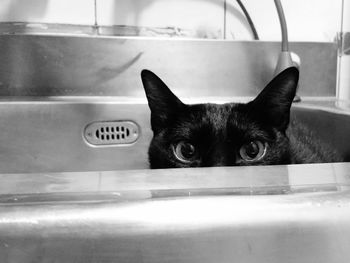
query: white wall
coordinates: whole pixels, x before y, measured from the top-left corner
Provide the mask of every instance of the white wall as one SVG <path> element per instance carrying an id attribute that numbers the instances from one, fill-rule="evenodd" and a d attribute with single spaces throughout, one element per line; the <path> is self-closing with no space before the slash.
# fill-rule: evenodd
<path id="1" fill-rule="evenodd" d="M 26 22 L 49 23 L 83 24 L 94 24 L 94 0 L 0 0 L 0 22 L 5 22 L 9 21 L 14 22 Z"/>
<path id="2" fill-rule="evenodd" d="M 345 55 L 340 58 L 339 71 L 338 96 L 342 99 L 350 99 L 350 55 Z M 350 32 L 350 0 L 345 0 L 344 5 L 344 15 L 343 32 Z"/>
<path id="3" fill-rule="evenodd" d="M 340 30 L 341 20 L 341 14 L 342 0 L 281 0 L 284 10 L 288 26 L 289 40 L 300 41 L 306 40 L 311 41 L 333 41 L 336 35 Z M 260 37 L 264 40 L 281 40 L 280 27 L 278 17 L 273 0 L 243 0 L 243 1 L 255 24 Z M 240 18 L 234 13 L 229 13 L 227 23 L 227 36 L 235 35 L 238 38 L 250 39 L 251 35 L 247 23 L 238 23 L 245 18 Z M 239 10 L 236 0 L 228 0 L 229 4 Z"/>
<path id="4" fill-rule="evenodd" d="M 208 1 L 200 0 L 117 0 L 98 0 L 98 22 L 102 25 L 124 25 L 154 27 L 174 27 L 192 31 L 192 36 L 215 38 L 222 38 L 224 31 L 223 21 L 224 15 L 224 0 L 212 0 Z"/>
<path id="5" fill-rule="evenodd" d="M 97 0 L 97 12 L 99 25 L 118 25 L 183 28 L 193 32 L 192 36 L 215 38 L 221 38 L 225 32 L 228 39 L 251 39 L 251 34 L 244 17 L 235 0 L 227 0 L 226 27 L 225 20 L 224 0 Z M 281 0 L 284 6 L 289 28 L 289 35 L 291 40 L 318 41 L 333 41 L 340 28 L 341 0 Z M 20 21 L 92 25 L 94 21 L 94 0 L 0 0 L 0 21 Z M 277 15 L 274 6 L 273 0 L 242 0 L 255 23 L 261 39 L 266 40 L 280 40 L 280 32 Z M 349 2 L 350 0 L 343 0 Z"/>

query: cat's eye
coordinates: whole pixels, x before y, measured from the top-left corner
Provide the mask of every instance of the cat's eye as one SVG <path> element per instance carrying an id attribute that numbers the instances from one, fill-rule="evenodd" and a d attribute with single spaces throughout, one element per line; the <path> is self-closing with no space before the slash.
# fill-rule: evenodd
<path id="1" fill-rule="evenodd" d="M 245 144 L 240 148 L 239 152 L 240 156 L 243 160 L 251 162 L 260 160 L 265 156 L 266 152 L 266 144 L 265 144 L 260 141 L 256 140 L 257 141 L 250 141 L 249 143 Z"/>
<path id="2" fill-rule="evenodd" d="M 196 157 L 197 154 L 195 146 L 188 142 L 182 141 L 173 146 L 173 151 L 176 158 L 180 161 L 184 163 L 189 163 L 193 161 Z"/>

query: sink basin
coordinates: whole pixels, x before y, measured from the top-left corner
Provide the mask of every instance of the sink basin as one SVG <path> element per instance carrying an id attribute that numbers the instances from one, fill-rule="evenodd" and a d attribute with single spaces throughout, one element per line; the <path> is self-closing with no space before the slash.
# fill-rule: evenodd
<path id="1" fill-rule="evenodd" d="M 29 173 L 52 172 L 74 172 L 114 170 L 148 169 L 147 151 L 152 135 L 149 122 L 150 118 L 148 106 L 145 99 L 88 97 L 72 98 L 49 98 L 4 100 L 0 102 L 0 110 L 1 114 L 0 123 L 1 132 L 0 137 L 0 173 Z M 340 104 L 335 100 L 321 101 L 304 101 L 294 106 L 292 115 L 299 119 L 318 136 L 326 141 L 340 152 L 347 161 L 350 157 L 350 145 L 344 143 L 348 138 L 350 130 L 349 111 L 346 103 Z M 139 136 L 135 143 L 124 145 L 101 145 L 95 146 L 88 143 L 84 138 L 84 130 L 88 125 L 100 121 L 133 121 L 139 128 Z M 229 98 L 219 98 L 214 102 L 224 102 L 233 99 Z"/>
<path id="2" fill-rule="evenodd" d="M 318 164 L 253 167 L 232 167 L 148 170 L 147 151 L 152 135 L 149 122 L 150 115 L 139 75 L 143 68 L 152 69 L 170 84 L 173 91 L 187 103 L 246 101 L 256 95 L 272 76 L 280 45 L 276 42 L 160 40 L 88 36 L 24 35 L 0 35 L 0 223 L 0 262 L 95 262 L 204 263 L 208 262 L 311 263 L 348 263 L 350 256 L 350 163 Z M 292 117 L 300 120 L 322 139 L 338 150 L 346 162 L 350 160 L 350 146 L 347 142 L 350 131 L 350 102 L 336 100 L 337 43 L 291 43 L 292 50 L 298 54 L 302 62 L 299 91 L 303 101 L 292 106 Z M 135 136 L 125 144 L 111 144 L 87 139 L 94 135 L 100 140 L 105 127 L 98 128 L 101 123 L 113 123 L 113 129 L 124 129 L 121 134 Z"/>
<path id="3" fill-rule="evenodd" d="M 174 93 L 187 103 L 246 101 L 255 96 L 272 78 L 280 46 L 280 42 L 250 41 L 239 41 L 181 40 L 94 36 L 39 34 L 0 35 L 0 110 L 1 114 L 0 123 L 0 173 L 80 172 L 91 171 L 143 169 L 148 168 L 147 151 L 152 134 L 150 127 L 150 115 L 140 77 L 141 70 L 145 68 L 152 70 L 168 83 Z M 350 146 L 343 144 L 350 128 L 348 123 L 349 107 L 340 108 L 336 99 L 337 47 L 336 43 L 291 42 L 290 46 L 292 51 L 298 54 L 302 62 L 298 93 L 304 101 L 293 109 L 294 114 L 319 135 L 339 150 L 346 160 L 350 159 Z M 129 144 L 117 145 L 101 144 L 93 140 L 86 140 L 86 132 L 91 135 L 89 129 L 101 123 L 122 123 L 132 128 L 137 136 L 131 139 Z"/>

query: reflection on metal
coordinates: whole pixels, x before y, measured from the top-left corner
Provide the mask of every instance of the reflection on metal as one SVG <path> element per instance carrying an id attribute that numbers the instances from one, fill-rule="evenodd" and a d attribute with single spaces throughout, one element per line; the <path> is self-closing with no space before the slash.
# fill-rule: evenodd
<path id="1" fill-rule="evenodd" d="M 33 22 L 29 23 L 23 22 L 0 22 L 0 35 L 28 34 L 36 34 L 40 35 L 47 34 L 55 34 L 60 35 L 58 34 L 67 35 L 73 34 L 90 35 L 94 35 L 94 30 L 93 26 L 83 25 L 66 25 L 62 24 L 42 23 L 37 23 Z"/>
<path id="2" fill-rule="evenodd" d="M 92 201 L 98 197 L 95 201 L 108 199 L 117 201 L 134 200 L 143 200 L 151 198 L 179 197 L 217 195 L 262 195 L 271 194 L 275 195 L 286 194 L 324 192 L 331 192 L 348 189 L 349 185 L 349 163 L 336 163 L 332 164 L 313 164 L 297 165 L 218 167 L 182 169 L 148 169 L 117 171 L 78 172 L 66 173 L 36 173 L 14 174 L 0 174 L 0 204 L 8 203 L 17 204 L 39 202 L 48 202 L 81 200 Z M 85 198 L 80 198 L 83 194 Z"/>
<path id="3" fill-rule="evenodd" d="M 204 263 L 221 262 L 278 263 L 282 262 L 291 263 L 346 263 L 350 257 L 349 243 L 350 229 L 350 217 L 349 164 L 320 164 L 287 166 L 149 170 L 122 172 L 0 175 L 0 262 L 101 262 Z M 259 190 L 270 187 L 270 195 L 261 195 Z M 289 191 L 280 192 L 283 188 Z"/>
<path id="4" fill-rule="evenodd" d="M 7 100 L 0 101 L 0 110 L 1 114 L 0 123 L 0 173 L 52 172 L 112 170 L 142 169 L 148 167 L 147 151 L 152 134 L 150 127 L 150 114 L 146 99 L 141 100 L 121 98 L 101 98 L 97 97 L 36 99 L 32 98 Z M 305 100 L 292 110 L 294 114 L 317 135 L 339 150 L 346 160 L 350 160 L 350 146 L 346 143 L 350 130 L 350 106 L 345 104 L 336 112 L 331 111 L 338 109 L 334 101 L 309 101 Z M 137 124 L 141 131 L 136 142 L 126 147 L 111 146 L 105 147 L 90 147 L 86 142 L 83 135 L 86 126 L 95 122 L 115 121 L 116 120 L 129 120 Z M 207 103 L 207 99 L 198 99 L 198 101 Z M 236 100 L 232 98 L 226 98 L 226 102 Z M 308 104 L 315 107 L 312 109 L 307 108 Z M 188 103 L 192 101 L 184 100 Z M 222 97 L 221 102 L 225 101 Z"/>
<path id="5" fill-rule="evenodd" d="M 0 35 L 0 96 L 121 96 L 144 97 L 144 93 L 140 78 L 141 69 L 150 69 L 159 75 L 172 89 L 178 95 L 183 97 L 214 96 L 254 96 L 271 80 L 279 51 L 280 42 L 203 40 L 181 40 L 132 38 L 76 36 L 20 35 Z M 291 50 L 300 56 L 302 63 L 299 96 L 336 96 L 337 43 L 316 43 L 298 42 L 291 44 Z"/>
<path id="6" fill-rule="evenodd" d="M 343 35 L 343 39 L 342 54 L 345 55 L 350 55 L 350 32 L 344 32 Z"/>
<path id="7" fill-rule="evenodd" d="M 193 38 L 198 38 L 202 37 L 196 31 L 173 27 L 155 27 L 123 26 L 114 25 L 112 26 L 98 25 L 96 22 L 93 26 L 87 25 L 59 24 L 51 23 L 5 22 L 0 22 L 0 35 L 28 34 L 35 35 L 81 35 L 79 36 L 88 35 L 123 36 L 134 37 L 170 37 Z M 205 38 L 214 38 L 218 36 L 211 34 L 206 34 Z"/>
<path id="8" fill-rule="evenodd" d="M 148 105 L 135 102 L 127 103 L 123 99 L 117 100 L 105 100 L 96 98 L 76 99 L 65 99 L 37 101 L 33 100 L 15 101 L 0 101 L 0 127 L 1 131 L 0 136 L 0 172 L 7 173 L 30 172 L 44 172 L 53 171 L 57 172 L 74 171 L 133 169 L 147 168 L 147 148 L 152 135 L 149 125 Z M 111 146 L 107 147 L 92 147 L 86 143 L 83 134 L 87 125 L 97 122 L 105 121 L 128 120 L 138 124 L 142 131 L 138 140 L 128 147 Z"/>

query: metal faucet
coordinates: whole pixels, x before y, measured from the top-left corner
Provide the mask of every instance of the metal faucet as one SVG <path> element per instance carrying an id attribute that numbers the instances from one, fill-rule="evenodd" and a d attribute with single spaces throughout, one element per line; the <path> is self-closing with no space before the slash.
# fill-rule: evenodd
<path id="1" fill-rule="evenodd" d="M 286 21 L 282 5 L 280 0 L 274 0 L 277 11 L 279 17 L 281 28 L 282 37 L 281 48 L 281 52 L 279 55 L 277 63 L 274 74 L 274 76 L 278 75 L 280 72 L 289 67 L 295 67 L 300 68 L 300 60 L 298 55 L 290 52 L 289 48 L 288 33 Z M 296 95 L 293 102 L 297 102 L 301 101 L 301 100 L 300 96 Z M 293 57 L 295 58 L 293 61 Z"/>

